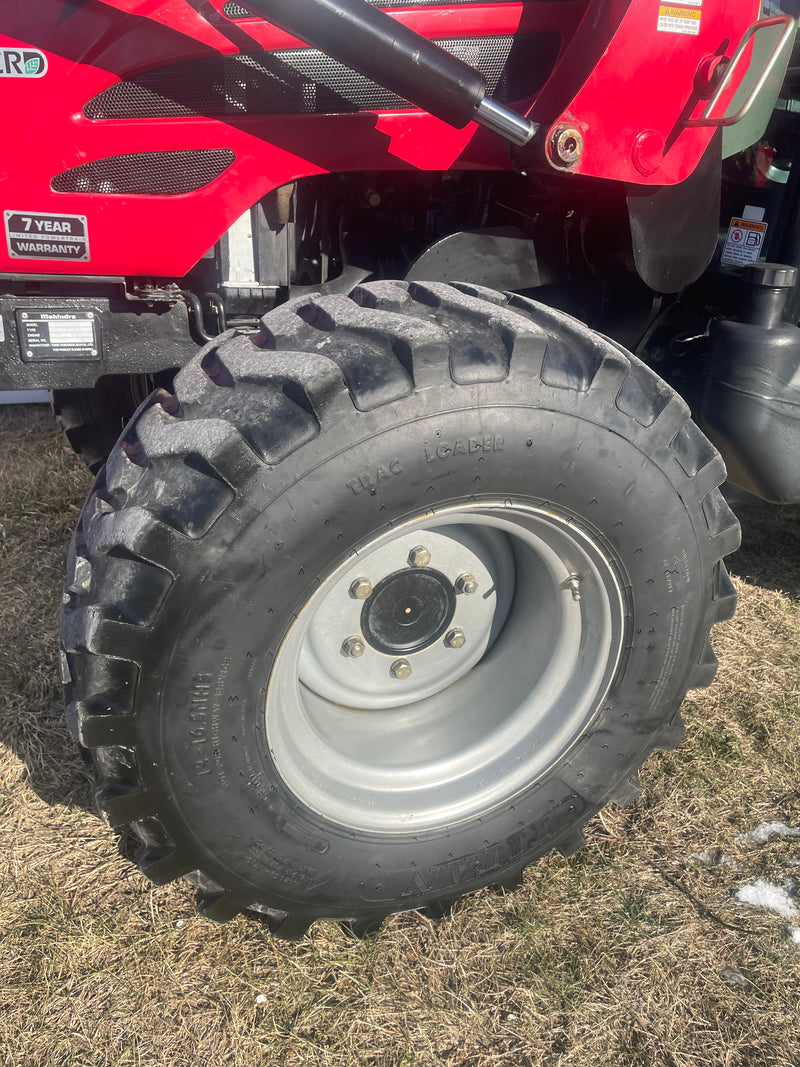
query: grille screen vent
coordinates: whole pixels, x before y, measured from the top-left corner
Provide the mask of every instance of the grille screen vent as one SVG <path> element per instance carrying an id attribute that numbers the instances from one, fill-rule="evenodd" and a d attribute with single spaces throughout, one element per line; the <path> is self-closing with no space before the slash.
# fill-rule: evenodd
<path id="1" fill-rule="evenodd" d="M 316 49 L 296 49 L 245 55 L 211 56 L 158 68 L 112 86 L 85 104 L 84 114 L 90 119 L 175 117 L 199 115 L 213 116 L 332 112 L 408 109 L 414 106 Z M 489 93 L 501 103 L 530 96 L 542 86 L 554 63 L 560 43 L 558 34 L 444 39 L 435 43 L 485 74 Z"/>
<path id="2" fill-rule="evenodd" d="M 372 4 L 383 9 L 406 8 L 411 8 L 433 6 L 456 6 L 466 4 L 482 3 L 505 2 L 505 0 L 367 0 Z M 223 5 L 222 12 L 228 19 L 253 18 L 255 13 L 233 0 L 229 0 Z"/>
<path id="3" fill-rule="evenodd" d="M 235 153 L 229 149 L 152 152 L 119 155 L 89 162 L 63 172 L 53 179 L 51 184 L 53 191 L 113 194 L 140 194 L 168 196 L 191 192 L 201 188 L 220 176 L 235 161 Z"/>

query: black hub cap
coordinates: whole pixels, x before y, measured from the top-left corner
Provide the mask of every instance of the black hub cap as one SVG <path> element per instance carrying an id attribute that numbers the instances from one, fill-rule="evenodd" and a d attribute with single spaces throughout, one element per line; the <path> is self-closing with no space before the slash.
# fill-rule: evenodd
<path id="1" fill-rule="evenodd" d="M 456 604 L 455 591 L 448 579 L 438 571 L 428 568 L 409 568 L 391 574 L 376 585 L 370 598 L 366 601 L 361 614 L 361 629 L 368 643 L 378 651 L 391 655 L 414 653 L 427 647 L 441 638 L 452 620 Z"/>

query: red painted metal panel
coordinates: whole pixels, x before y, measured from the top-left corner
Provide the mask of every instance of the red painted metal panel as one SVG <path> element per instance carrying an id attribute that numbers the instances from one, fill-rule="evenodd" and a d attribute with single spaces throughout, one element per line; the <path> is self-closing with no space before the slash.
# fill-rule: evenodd
<path id="1" fill-rule="evenodd" d="M 89 263 L 12 258 L 0 234 L 0 273 L 38 272 L 179 277 L 186 273 L 245 209 L 275 187 L 315 173 L 362 170 L 508 169 L 512 165 L 502 140 L 471 125 L 459 131 L 420 111 L 90 121 L 82 114 L 85 104 L 103 90 L 141 71 L 193 58 L 301 46 L 287 35 L 256 19 L 232 23 L 207 2 L 196 4 L 183 0 L 92 0 L 67 5 L 61 0 L 3 0 L 0 47 L 40 49 L 49 64 L 43 77 L 0 77 L 0 97 L 6 121 L 0 167 L 0 210 L 86 216 L 90 251 Z M 530 0 L 522 2 L 392 11 L 392 15 L 431 38 L 557 31 L 572 42 L 539 98 L 519 104 L 547 124 L 570 123 L 582 131 L 586 150 L 575 168 L 579 173 L 618 180 L 658 183 L 678 182 L 694 169 L 711 134 L 707 129 L 684 130 L 676 124 L 691 97 L 694 74 L 703 58 L 730 36 L 732 51 L 741 33 L 756 16 L 757 0 L 704 0 L 698 35 L 658 32 L 658 0 L 632 0 L 630 6 L 607 0 Z M 206 188 L 176 196 L 55 193 L 50 181 L 66 169 L 121 153 L 230 148 L 237 156 L 232 166 Z M 658 166 L 645 175 L 633 160 L 638 136 L 651 130 L 636 156 Z M 669 146 L 661 162 L 659 137 Z M 538 164 L 548 167 L 540 146 Z"/>
<path id="2" fill-rule="evenodd" d="M 578 162 L 569 168 L 571 172 L 643 184 L 676 184 L 693 173 L 714 131 L 709 128 L 686 129 L 681 119 L 700 114 L 707 100 L 696 93 L 696 78 L 714 56 L 731 55 L 747 28 L 758 19 L 760 0 L 677 0 L 673 3 L 656 0 L 634 0 L 622 15 L 619 25 L 587 79 L 569 102 L 562 101 L 563 110 L 557 104 L 561 69 L 573 63 L 571 53 L 586 54 L 597 31 L 591 15 L 606 8 L 604 0 L 597 0 L 587 11 L 587 15 L 531 111 L 535 118 L 547 116 L 550 123 L 549 140 L 557 129 L 567 127 L 580 131 L 584 149 Z M 731 97 L 739 83 L 738 77 L 727 98 Z"/>

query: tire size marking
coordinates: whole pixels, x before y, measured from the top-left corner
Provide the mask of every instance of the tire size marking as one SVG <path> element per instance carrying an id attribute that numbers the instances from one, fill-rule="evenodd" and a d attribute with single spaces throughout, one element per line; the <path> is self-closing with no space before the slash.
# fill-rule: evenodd
<path id="1" fill-rule="evenodd" d="M 649 706 L 652 711 L 660 704 L 665 690 L 670 680 L 682 641 L 686 609 L 684 603 L 672 608 L 670 615 L 670 624 L 665 657 L 662 667 L 650 698 Z"/>
<path id="2" fill-rule="evenodd" d="M 477 852 L 458 857 L 424 868 L 413 868 L 410 880 L 401 896 L 406 897 L 446 887 L 456 887 L 477 877 L 481 877 L 505 866 L 507 862 L 522 854 L 522 831 L 518 831 L 504 842 L 496 842 L 483 848 Z"/>
<path id="3" fill-rule="evenodd" d="M 504 438 L 500 435 L 487 434 L 480 437 L 456 438 L 451 442 L 443 439 L 437 442 L 425 442 L 424 446 L 426 462 L 431 463 L 440 460 L 448 459 L 453 456 L 479 453 L 504 451 Z"/>
<path id="4" fill-rule="evenodd" d="M 586 803 L 578 794 L 570 793 L 559 803 L 554 805 L 548 817 L 536 821 L 523 830 L 518 830 L 506 838 L 492 844 L 488 844 L 476 852 L 452 858 L 424 867 L 413 866 L 407 886 L 400 895 L 405 898 L 433 891 L 443 891 L 457 887 L 513 865 L 516 860 L 521 860 L 529 850 L 557 832 L 553 822 L 563 810 L 573 825 L 578 825 L 581 816 L 587 807 Z"/>
<path id="5" fill-rule="evenodd" d="M 222 702 L 227 682 L 226 676 L 230 669 L 231 659 L 225 656 L 221 662 L 217 678 L 209 674 L 200 674 L 195 677 L 188 713 L 189 724 L 188 736 L 193 756 L 193 771 L 198 776 L 209 774 L 215 771 L 217 781 L 222 788 L 228 788 L 229 784 L 222 760 Z M 238 695 L 234 694 L 228 698 L 228 703 L 238 702 Z"/>
<path id="6" fill-rule="evenodd" d="M 374 490 L 380 483 L 389 479 L 394 476 L 402 473 L 403 469 L 399 458 L 394 458 L 386 464 L 381 464 L 368 470 L 344 484 L 356 495 L 363 491 Z"/>
<path id="7" fill-rule="evenodd" d="M 688 562 L 688 555 L 685 548 L 679 556 L 675 556 L 670 560 L 663 560 L 664 574 L 667 590 L 670 594 L 674 594 L 678 590 L 678 585 L 682 582 L 684 586 L 689 584 L 690 580 L 690 572 Z"/>
<path id="8" fill-rule="evenodd" d="M 282 885 L 291 887 L 301 883 L 308 890 L 319 881 L 319 873 L 317 869 L 281 854 L 267 841 L 256 839 L 248 846 L 245 861 L 252 869 L 264 872 L 274 880 Z"/>
<path id="9" fill-rule="evenodd" d="M 208 723 L 213 676 L 205 674 L 199 674 L 195 678 L 189 705 L 188 718 L 190 725 L 188 733 L 192 749 L 194 773 L 198 776 L 211 773 L 209 759 L 204 753 L 204 747 L 208 741 Z"/>

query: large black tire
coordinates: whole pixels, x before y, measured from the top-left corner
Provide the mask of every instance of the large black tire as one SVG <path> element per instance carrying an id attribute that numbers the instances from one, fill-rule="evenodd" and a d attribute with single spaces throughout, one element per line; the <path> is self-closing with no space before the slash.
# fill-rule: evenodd
<path id="1" fill-rule="evenodd" d="M 186 875 L 201 887 L 201 911 L 221 921 L 248 907 L 264 913 L 281 936 L 297 936 L 318 916 L 369 925 L 400 909 L 442 910 L 450 901 L 488 884 L 514 885 L 525 865 L 555 847 L 567 855 L 582 843 L 582 825 L 610 799 L 623 804 L 637 793 L 636 768 L 655 747 L 674 747 L 683 732 L 678 710 L 687 689 L 711 683 L 716 667 L 708 630 L 734 611 L 735 596 L 721 559 L 739 544 L 738 524 L 717 490 L 725 472 L 719 456 L 690 420 L 687 405 L 642 363 L 576 321 L 535 302 L 469 286 L 385 282 L 363 285 L 346 296 L 301 297 L 265 316 L 259 335 L 222 334 L 176 377 L 175 394 L 156 393 L 137 413 L 87 501 L 71 550 L 62 632 L 69 721 L 97 765 L 97 803 L 113 826 L 129 825 L 140 840 L 139 867 L 158 884 Z"/>
<path id="2" fill-rule="evenodd" d="M 57 389 L 51 393 L 51 404 L 58 423 L 71 447 L 93 474 L 98 473 L 131 417 L 156 384 L 167 384 L 162 379 L 171 380 L 171 372 L 157 376 L 147 375 L 115 375 L 101 378 L 92 389 Z"/>

